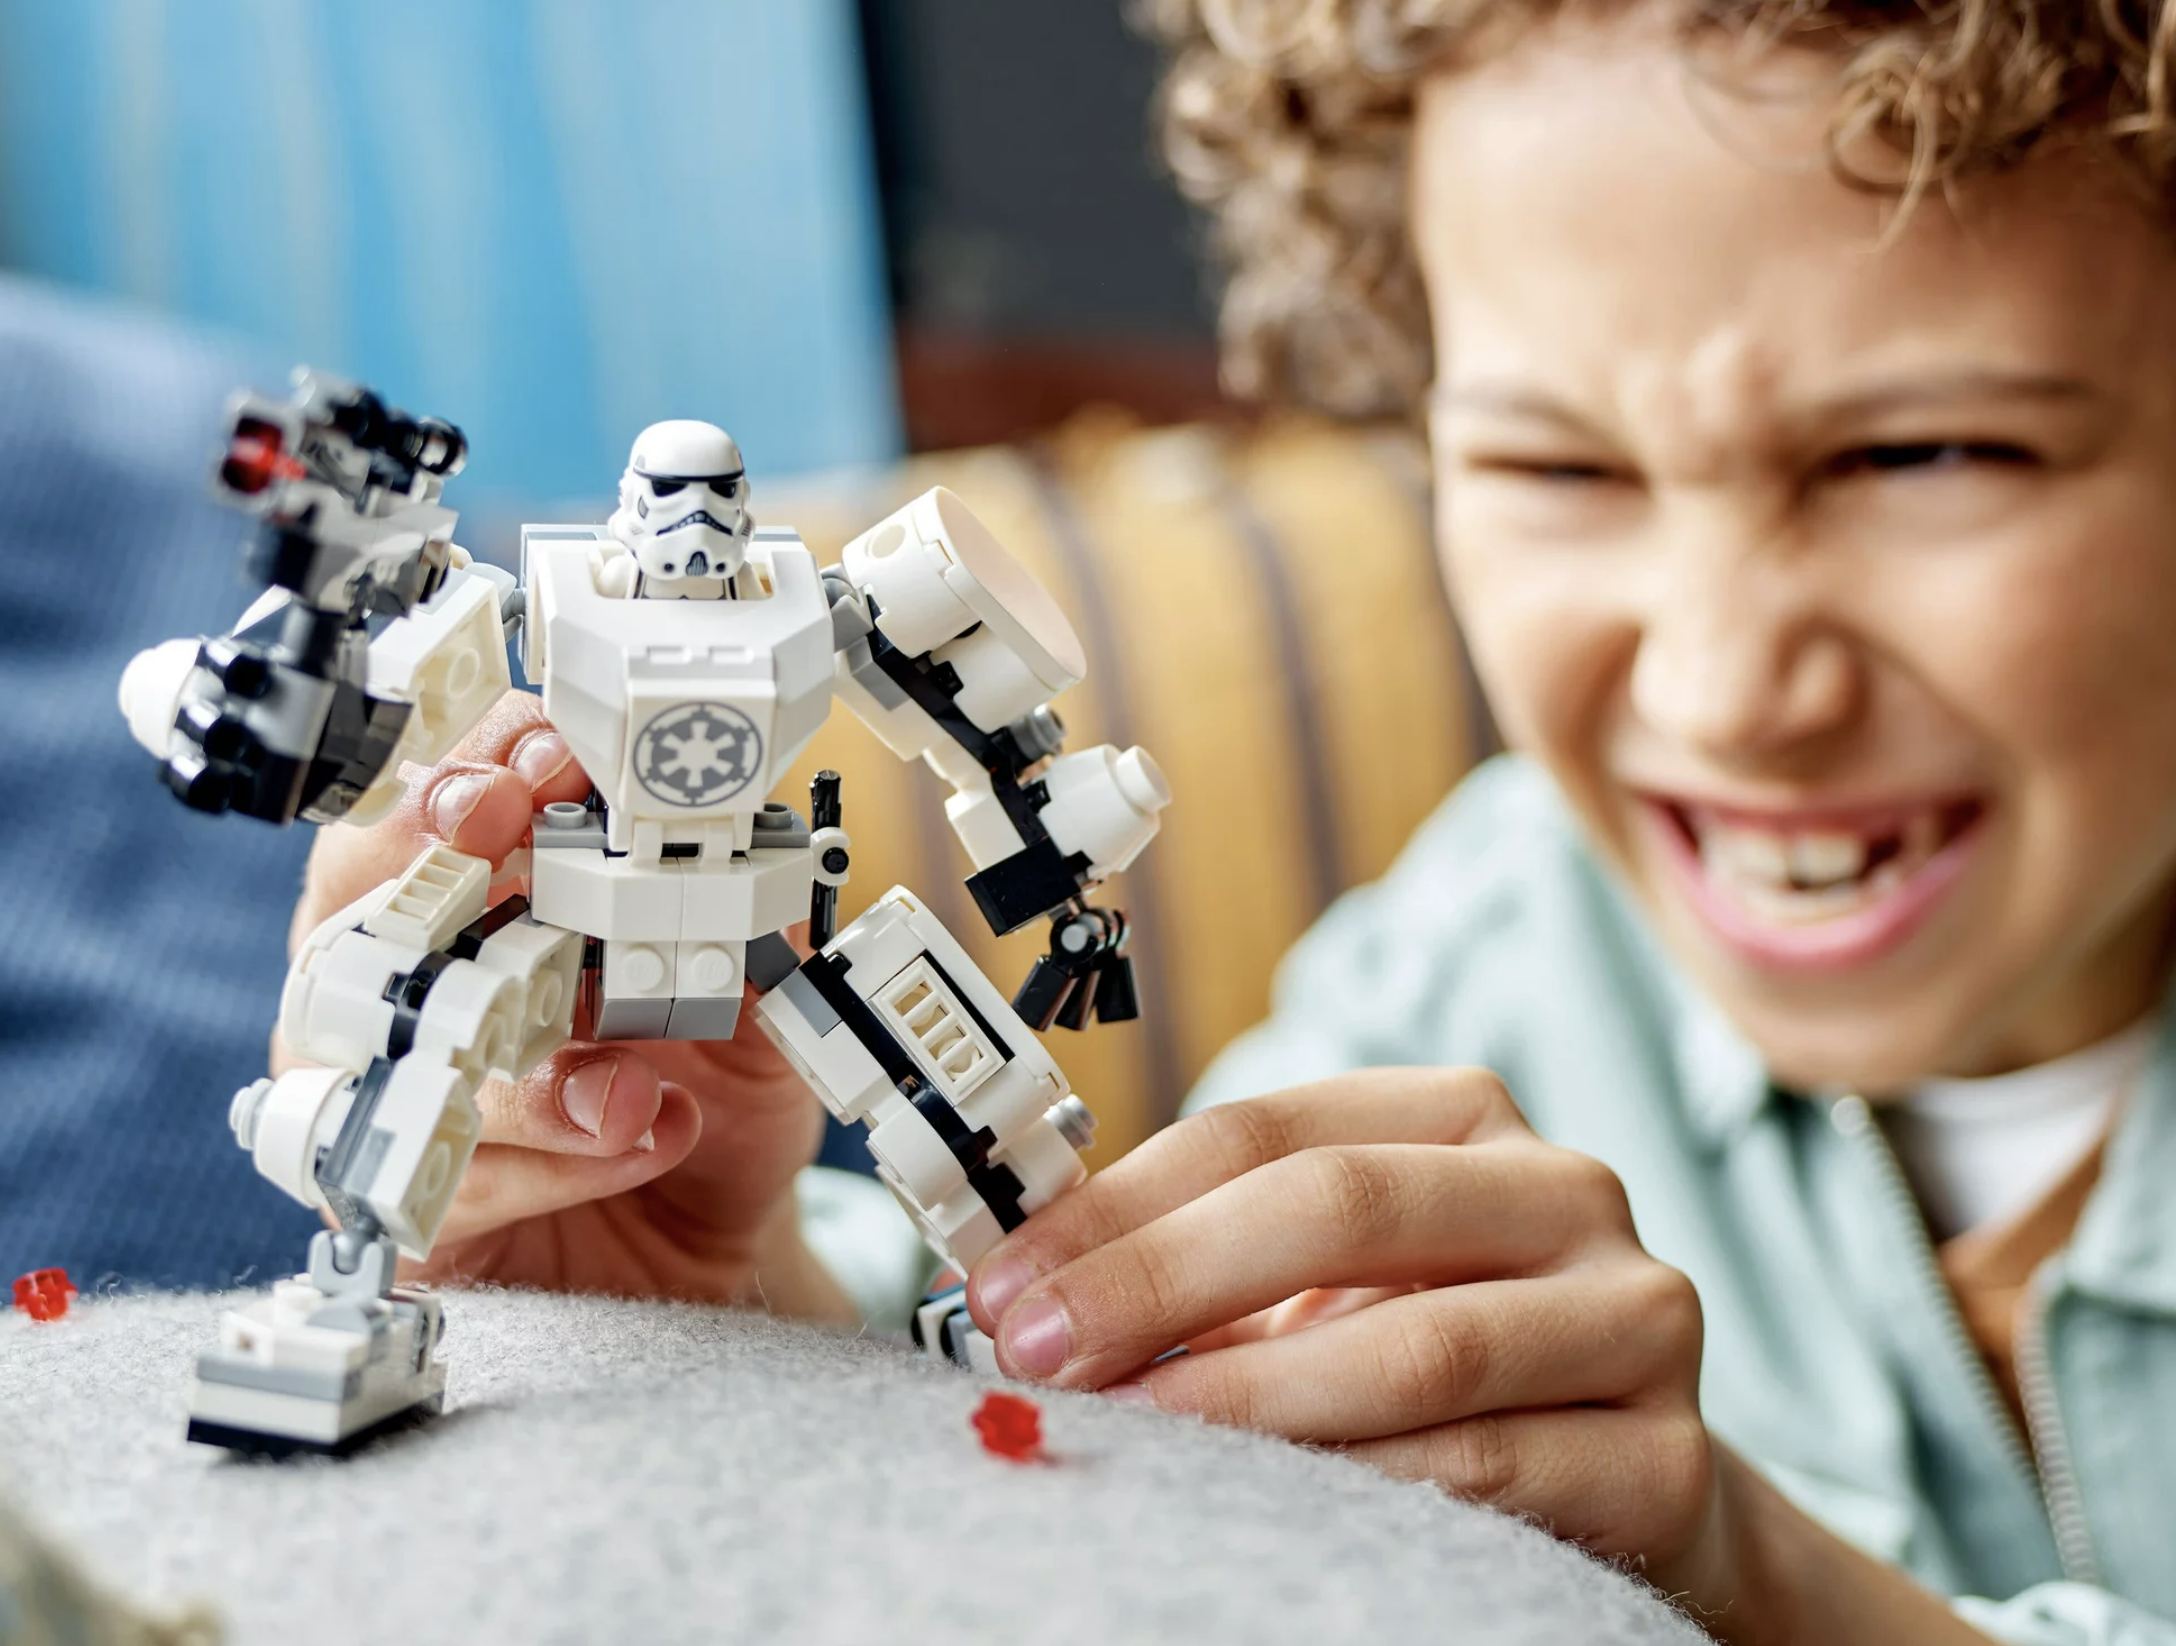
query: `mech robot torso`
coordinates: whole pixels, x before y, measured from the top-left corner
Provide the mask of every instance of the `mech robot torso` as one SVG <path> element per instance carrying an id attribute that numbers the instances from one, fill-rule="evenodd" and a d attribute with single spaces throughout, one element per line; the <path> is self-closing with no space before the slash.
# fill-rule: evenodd
<path id="1" fill-rule="evenodd" d="M 597 1033 L 609 1037 L 724 1038 L 738 1016 L 747 943 L 801 919 L 808 909 L 813 870 L 809 832 L 793 813 L 764 799 L 831 712 L 834 651 L 829 602 L 812 555 L 791 530 L 757 531 L 726 588 L 706 598 L 636 594 L 623 574 L 626 551 L 605 526 L 540 524 L 522 532 L 523 577 L 528 593 L 523 670 L 542 690 L 545 712 L 590 776 L 600 804 L 540 816 L 531 871 L 530 906 L 536 919 L 606 941 Z"/>

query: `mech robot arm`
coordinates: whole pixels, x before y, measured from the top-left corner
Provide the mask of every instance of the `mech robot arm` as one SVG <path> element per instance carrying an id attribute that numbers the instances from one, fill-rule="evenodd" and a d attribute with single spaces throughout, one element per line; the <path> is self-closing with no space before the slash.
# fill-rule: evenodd
<path id="1" fill-rule="evenodd" d="M 220 497 L 260 520 L 245 563 L 269 587 L 227 636 L 167 642 L 137 655 L 122 678 L 121 706 L 136 739 L 161 759 L 164 782 L 191 807 L 214 813 L 233 810 L 268 821 L 374 821 L 398 802 L 402 764 L 442 759 L 508 687 L 503 628 L 514 603 L 512 578 L 472 561 L 450 539 L 456 515 L 439 504 L 440 488 L 466 459 L 461 431 L 434 419 L 410 419 L 355 384 L 300 371 L 289 402 L 240 395 L 230 408 L 226 446 L 214 483 Z"/>
<path id="2" fill-rule="evenodd" d="M 993 931 L 1001 935 L 1048 916 L 1053 940 L 1012 1004 L 1037 1029 L 1134 1018 L 1139 1013 L 1121 912 L 1088 905 L 1087 891 L 1131 862 L 1153 837 L 1170 793 L 1153 759 L 1139 746 L 1121 752 L 1108 745 L 1063 754 L 1063 727 L 1048 703 L 1087 672 L 1079 640 L 1049 592 L 1024 571 L 953 494 L 939 487 L 888 517 L 846 546 L 840 567 L 824 573 L 832 611 L 837 693 L 902 759 L 923 758 L 954 789 L 945 812 L 976 868 L 966 885 Z"/>

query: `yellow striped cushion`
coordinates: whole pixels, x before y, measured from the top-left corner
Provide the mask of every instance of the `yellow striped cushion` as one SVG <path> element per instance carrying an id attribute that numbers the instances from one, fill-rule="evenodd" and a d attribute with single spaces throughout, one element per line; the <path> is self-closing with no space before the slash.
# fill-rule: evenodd
<path id="1" fill-rule="evenodd" d="M 1263 1016 L 1276 959 L 1339 891 L 1380 874 L 1415 825 L 1472 762 L 1476 721 L 1430 546 L 1424 464 L 1409 437 L 1291 419 L 1244 434 L 1198 426 L 1146 431 L 1114 413 L 1079 418 L 1044 447 L 988 449 L 916 459 L 880 476 L 757 492 L 759 519 L 793 522 L 825 564 L 855 532 L 931 485 L 949 485 L 1063 602 L 1087 647 L 1090 678 L 1057 701 L 1070 745 L 1144 743 L 1169 776 L 1174 796 L 1160 839 L 1097 899 L 1128 909 L 1145 1009 L 1140 1023 L 1051 1033 L 1052 1049 L 1102 1126 L 1092 1162 L 1116 1158 L 1170 1118 L 1191 1082 L 1225 1041 Z M 1046 940 L 1040 928 L 993 940 L 960 884 L 971 868 L 943 820 L 944 786 L 922 767 L 901 764 L 847 714 L 823 730 L 782 793 L 805 810 L 806 778 L 823 765 L 840 770 L 855 861 L 842 919 L 898 881 L 921 893 L 1005 991 L 1017 986 Z"/>

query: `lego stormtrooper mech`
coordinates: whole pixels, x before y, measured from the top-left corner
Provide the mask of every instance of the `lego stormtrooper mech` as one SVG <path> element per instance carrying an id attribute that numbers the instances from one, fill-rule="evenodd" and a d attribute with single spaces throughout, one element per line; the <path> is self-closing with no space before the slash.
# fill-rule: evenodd
<path id="1" fill-rule="evenodd" d="M 500 868 L 441 846 L 314 930 L 293 956 L 278 1020 L 300 1067 L 236 1093 L 230 1121 L 263 1175 L 337 1224 L 311 1240 L 307 1271 L 226 1317 L 196 1369 L 189 1438 L 252 1452 L 343 1451 L 443 1404 L 439 1300 L 394 1282 L 397 1254 L 428 1255 L 477 1142 L 480 1083 L 520 1077 L 583 1025 L 597 1039 L 730 1037 L 751 983 L 759 1023 L 839 1119 L 864 1124 L 879 1173 L 940 1257 L 962 1273 L 1002 1235 L 1078 1180 L 1094 1123 L 1034 1031 L 1137 1015 L 1123 916 L 1085 896 L 1150 842 L 1169 793 L 1142 749 L 1066 752 L 1050 699 L 1084 675 L 1083 652 L 1062 610 L 953 494 L 935 489 L 869 529 L 823 571 L 792 530 L 755 528 L 738 447 L 705 422 L 661 422 L 638 436 L 610 523 L 525 526 L 520 582 L 455 548 L 440 489 L 465 458 L 457 429 L 397 413 L 359 387 L 301 372 L 291 401 L 237 400 L 216 486 L 260 522 L 249 566 L 269 586 L 229 636 L 171 642 L 137 656 L 120 686 L 127 722 L 186 804 L 268 820 L 370 823 L 398 802 L 404 766 L 440 761 L 509 686 L 508 640 L 596 791 L 538 814 L 529 847 Z M 841 932 L 832 930 L 850 859 L 836 774 L 818 774 L 809 818 L 765 796 L 827 717 L 836 694 L 902 758 L 922 757 L 953 789 L 946 811 L 976 868 L 968 889 L 995 931 L 1051 920 L 1051 948 L 1010 1004 L 921 901 L 896 887 Z M 953 1295 L 925 1305 L 920 1334 L 930 1351 L 988 1367 L 989 1350 Z M 812 954 L 804 961 L 781 933 L 806 913 Z"/>

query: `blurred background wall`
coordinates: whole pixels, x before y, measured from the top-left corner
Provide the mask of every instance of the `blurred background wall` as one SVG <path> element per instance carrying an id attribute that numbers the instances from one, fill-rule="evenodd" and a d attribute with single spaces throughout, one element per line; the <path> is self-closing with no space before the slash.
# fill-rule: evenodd
<path id="1" fill-rule="evenodd" d="M 229 0 L 0 0 L 0 267 L 139 304 L 231 335 L 273 361 L 304 360 L 375 383 L 400 403 L 466 427 L 476 456 L 462 486 L 469 509 L 596 497 L 610 490 L 634 430 L 662 415 L 702 415 L 740 431 L 758 473 L 779 475 L 881 462 L 902 450 L 984 442 L 1052 425 L 1087 401 L 1117 401 L 1159 419 L 1196 412 L 1215 399 L 1204 302 L 1184 209 L 1152 167 L 1146 117 L 1154 53 L 1125 29 L 1116 0 Z"/>

